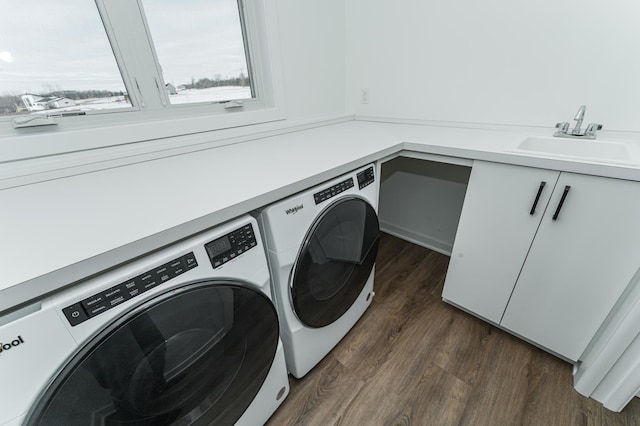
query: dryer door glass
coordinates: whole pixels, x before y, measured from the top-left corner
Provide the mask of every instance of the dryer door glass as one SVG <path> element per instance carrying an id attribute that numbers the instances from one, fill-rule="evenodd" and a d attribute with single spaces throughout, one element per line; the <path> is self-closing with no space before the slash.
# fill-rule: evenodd
<path id="1" fill-rule="evenodd" d="M 145 303 L 102 332 L 78 353 L 53 381 L 29 415 L 27 425 L 189 425 L 234 424 L 252 402 L 270 370 L 278 344 L 278 320 L 273 304 L 261 293 L 230 283 L 210 282 L 191 285 L 176 293 L 170 292 Z"/>
<path id="2" fill-rule="evenodd" d="M 379 225 L 376 213 L 371 205 L 359 198 L 346 198 L 332 205 L 322 213 L 311 228 L 298 257 L 292 283 L 291 296 L 296 315 L 302 322 L 311 327 L 317 328 L 325 326 L 337 320 L 351 307 L 362 291 L 372 271 L 377 253 L 379 234 Z"/>

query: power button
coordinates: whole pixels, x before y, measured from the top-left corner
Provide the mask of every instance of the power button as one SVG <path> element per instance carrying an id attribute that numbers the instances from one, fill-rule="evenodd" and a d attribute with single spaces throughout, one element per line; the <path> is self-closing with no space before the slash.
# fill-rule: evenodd
<path id="1" fill-rule="evenodd" d="M 67 307 L 62 310 L 63 313 L 69 322 L 71 326 L 75 326 L 83 322 L 88 319 L 88 317 L 80 303 L 75 304 Z"/>

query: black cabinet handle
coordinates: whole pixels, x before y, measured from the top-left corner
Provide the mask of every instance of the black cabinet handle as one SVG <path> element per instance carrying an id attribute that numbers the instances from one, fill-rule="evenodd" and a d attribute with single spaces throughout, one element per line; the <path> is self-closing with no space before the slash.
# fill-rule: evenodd
<path id="1" fill-rule="evenodd" d="M 564 191 L 556 210 L 554 214 L 552 219 L 555 221 L 558 217 L 566 198 L 571 187 L 567 185 L 566 187 L 565 185 Z"/>
<path id="2" fill-rule="evenodd" d="M 530 211 L 530 215 L 533 215 L 535 212 L 536 207 L 538 203 L 543 190 L 546 184 L 546 182 L 544 181 L 542 181 L 539 188 L 534 202 L 532 206 Z"/>

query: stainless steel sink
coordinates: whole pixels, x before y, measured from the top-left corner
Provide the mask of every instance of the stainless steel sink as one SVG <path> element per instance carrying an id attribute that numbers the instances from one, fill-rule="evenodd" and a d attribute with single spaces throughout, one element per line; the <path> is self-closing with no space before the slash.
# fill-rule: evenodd
<path id="1" fill-rule="evenodd" d="M 575 139 L 552 137 L 527 137 L 517 145 L 515 151 L 532 155 L 555 157 L 590 161 L 604 163 L 633 164 L 628 145 L 623 142 Z"/>

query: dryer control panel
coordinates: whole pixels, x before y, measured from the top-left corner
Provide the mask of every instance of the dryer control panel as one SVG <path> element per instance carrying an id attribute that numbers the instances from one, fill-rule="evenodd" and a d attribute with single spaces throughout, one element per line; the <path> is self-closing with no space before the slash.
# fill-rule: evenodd
<path id="1" fill-rule="evenodd" d="M 362 171 L 357 174 L 357 178 L 359 186 L 359 189 L 362 189 L 370 184 L 374 182 L 375 178 L 374 175 L 374 171 L 373 167 L 370 167 Z"/>
<path id="2" fill-rule="evenodd" d="M 251 224 L 248 224 L 210 242 L 204 245 L 210 259 L 213 269 L 217 268 L 230 261 L 236 257 L 249 250 L 257 245 L 256 237 Z"/>
<path id="3" fill-rule="evenodd" d="M 314 194 L 314 200 L 316 205 L 337 195 L 355 186 L 352 177 L 349 178 L 330 187 L 318 192 Z"/>
<path id="4" fill-rule="evenodd" d="M 63 309 L 62 311 L 69 322 L 71 326 L 75 326 L 112 308 L 176 277 L 191 269 L 198 266 L 194 253 L 189 253 L 130 279 L 93 295 Z"/>

